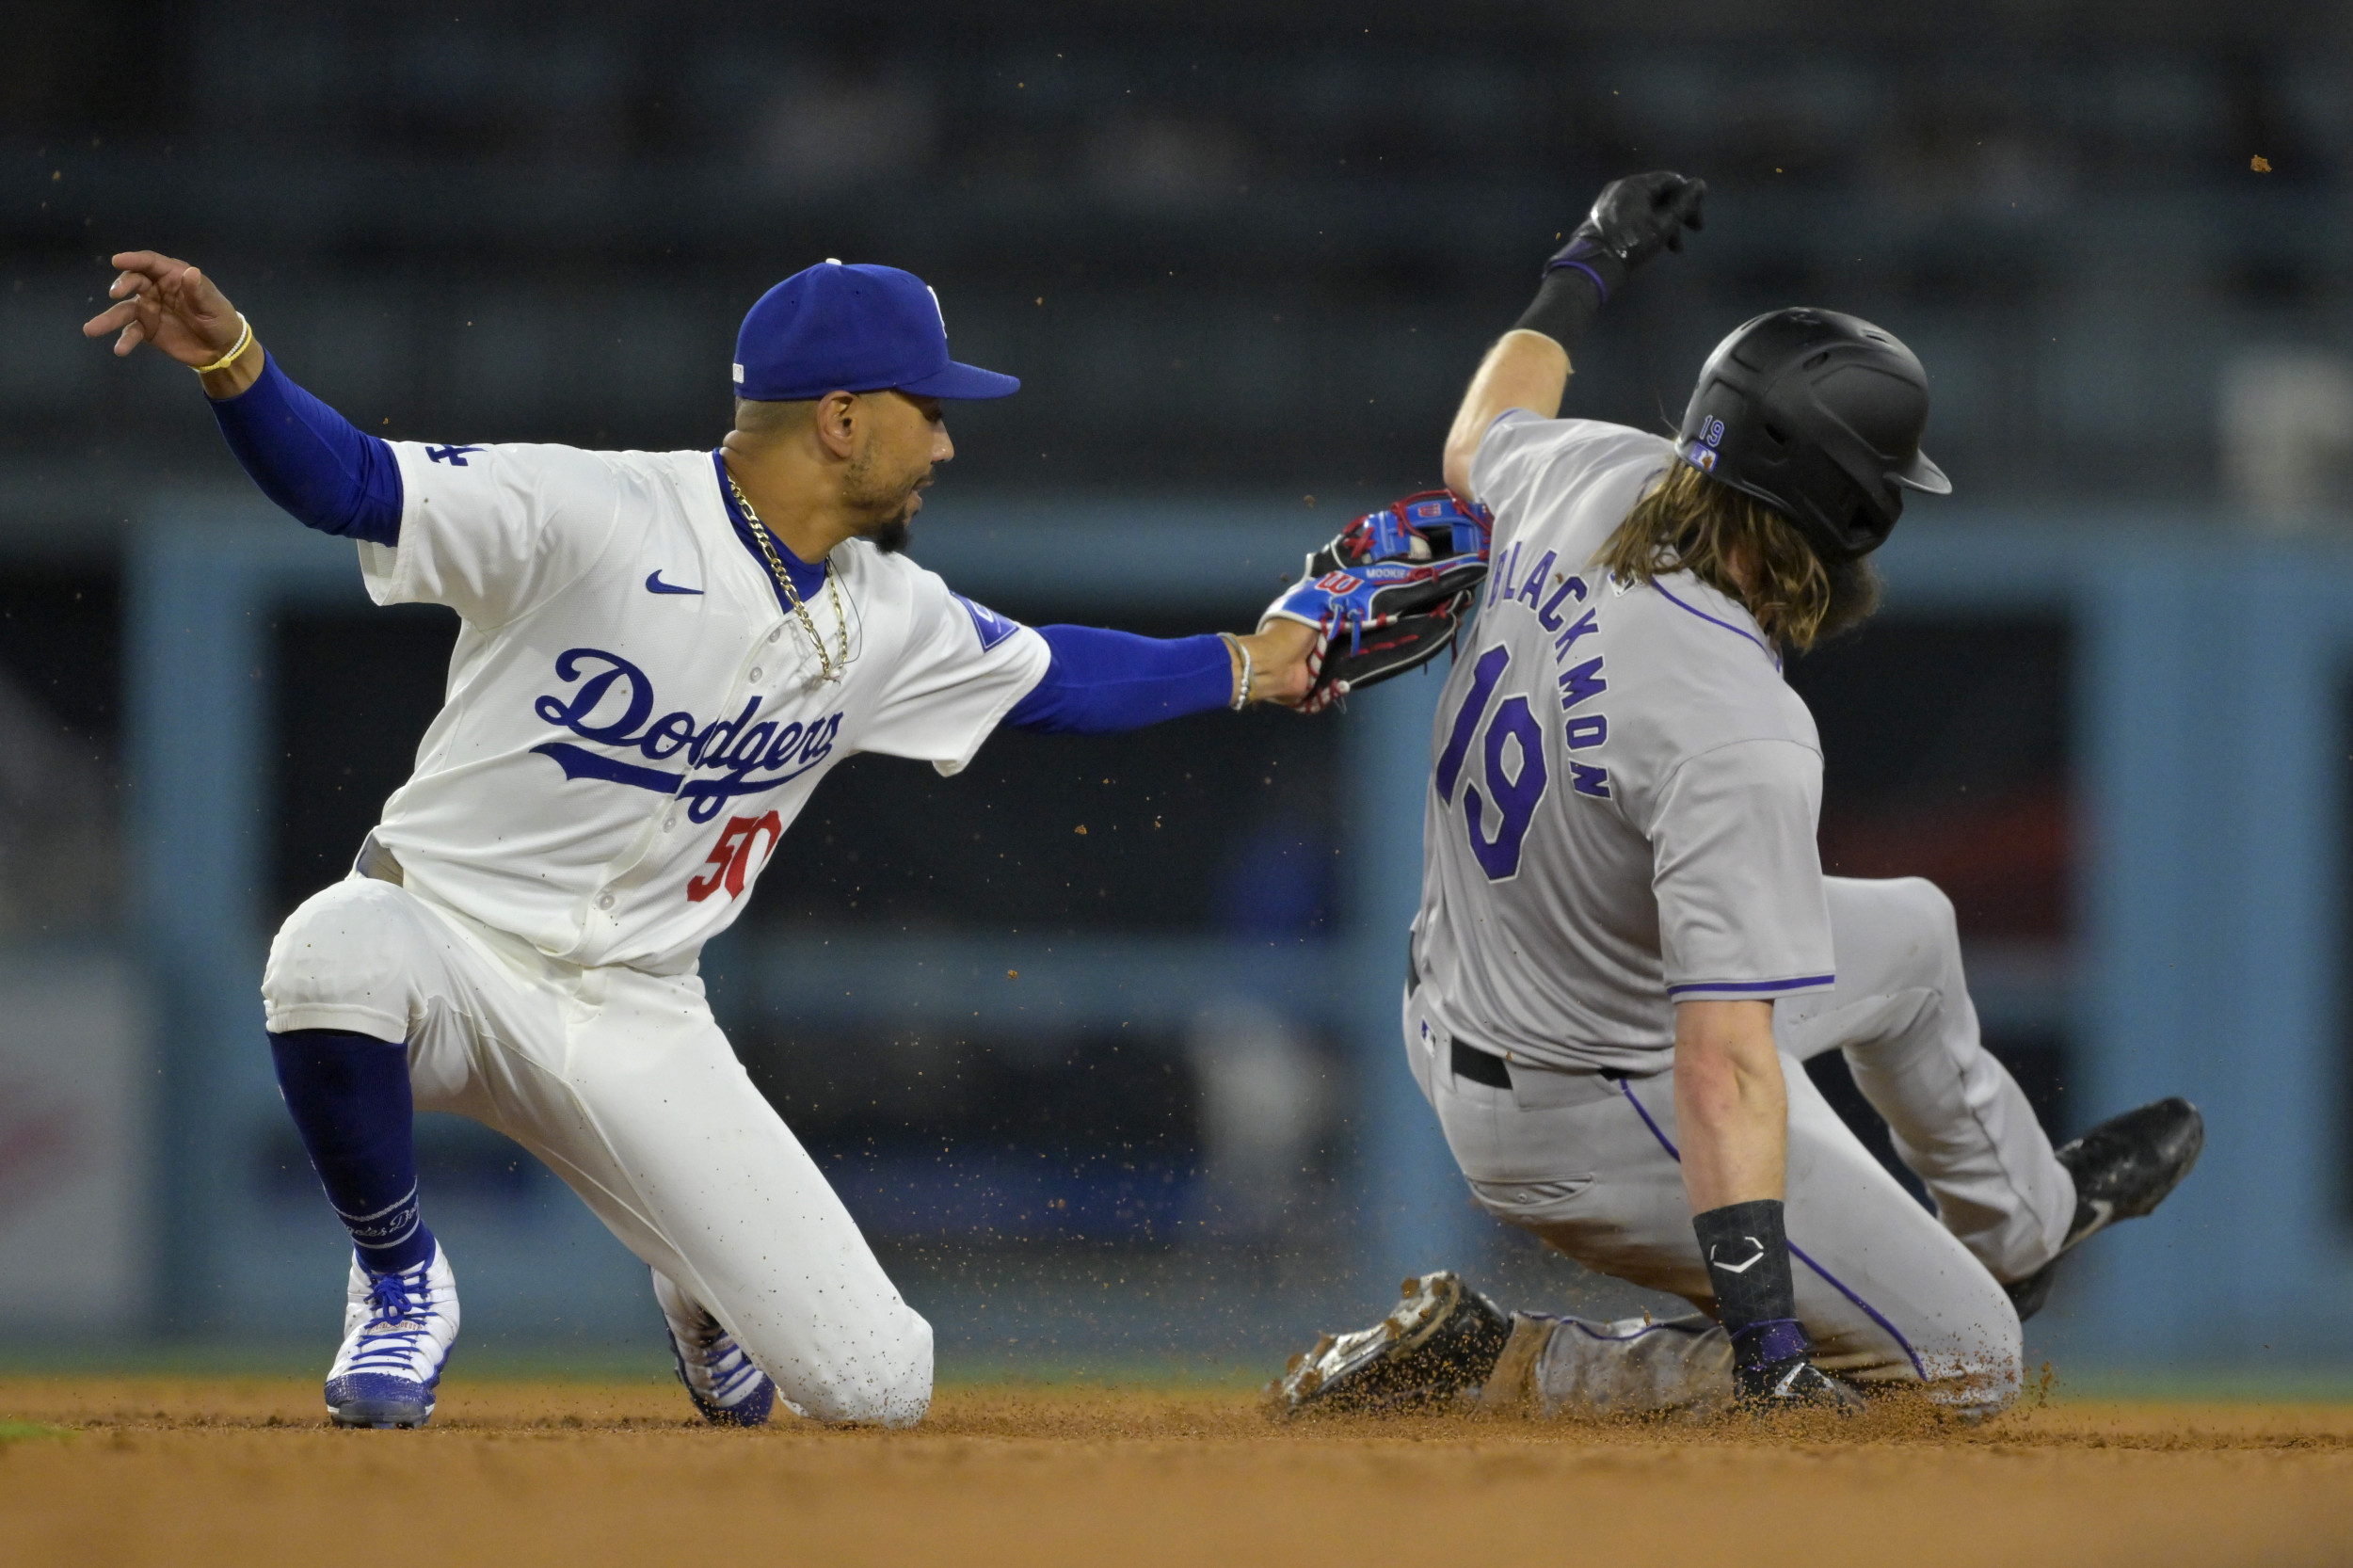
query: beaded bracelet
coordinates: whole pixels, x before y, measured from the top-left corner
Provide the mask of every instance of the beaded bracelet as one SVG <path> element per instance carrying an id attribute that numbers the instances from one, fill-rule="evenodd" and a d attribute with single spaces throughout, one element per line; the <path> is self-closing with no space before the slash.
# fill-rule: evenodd
<path id="1" fill-rule="evenodd" d="M 1255 678 L 1255 668 L 1251 652 L 1239 637 L 1229 632 L 1219 632 L 1220 636 L 1232 648 L 1241 660 L 1241 672 L 1236 694 L 1229 705 L 1229 711 L 1241 712 L 1247 706 Z"/>

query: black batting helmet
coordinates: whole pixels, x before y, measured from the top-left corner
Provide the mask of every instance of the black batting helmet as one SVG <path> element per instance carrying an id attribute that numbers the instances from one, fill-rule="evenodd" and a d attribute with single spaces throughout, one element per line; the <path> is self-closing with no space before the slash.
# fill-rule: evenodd
<path id="1" fill-rule="evenodd" d="M 1681 425 L 1677 453 L 1705 474 L 1789 516 L 1824 560 L 1843 563 L 1882 545 L 1901 513 L 1904 489 L 1948 494 L 1951 482 L 1918 448 L 1929 408 L 1926 375 L 1917 358 L 1895 336 L 1857 317 L 1802 306 L 1758 316 L 1729 334 L 1706 360 Z"/>

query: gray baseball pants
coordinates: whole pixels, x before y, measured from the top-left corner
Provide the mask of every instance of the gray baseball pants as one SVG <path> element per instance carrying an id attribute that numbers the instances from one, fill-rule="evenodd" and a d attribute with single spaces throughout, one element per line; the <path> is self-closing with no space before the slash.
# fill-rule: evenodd
<path id="1" fill-rule="evenodd" d="M 1949 901 L 1928 881 L 1827 879 L 1838 978 L 1834 989 L 1777 1003 L 1774 1021 L 1790 1105 L 1786 1209 L 1799 1311 L 1825 1369 L 1861 1384 L 1917 1383 L 1955 1411 L 1985 1415 L 2008 1405 L 2021 1389 L 2021 1328 L 2001 1282 L 2025 1277 L 2057 1255 L 2074 1212 L 2074 1186 L 2011 1075 L 1982 1047 Z M 1679 1168 L 1673 1068 L 1641 1078 L 1511 1067 L 1509 1091 L 1455 1078 L 1446 1049 L 1424 1040 L 1412 997 L 1406 1002 L 1408 1058 L 1479 1204 L 1589 1268 L 1713 1309 Z M 1536 1390 L 1546 1409 L 1666 1409 L 1714 1404 L 1729 1394 L 1729 1353 L 1721 1332 L 1703 1318 L 1662 1323 L 1560 1321 L 1535 1371 Z M 1926 1186 L 1936 1211 L 1923 1208 L 1877 1161 L 1813 1086 L 1801 1064 L 1833 1048 L 1844 1052 L 1858 1088 L 1889 1124 L 1897 1155 Z"/>

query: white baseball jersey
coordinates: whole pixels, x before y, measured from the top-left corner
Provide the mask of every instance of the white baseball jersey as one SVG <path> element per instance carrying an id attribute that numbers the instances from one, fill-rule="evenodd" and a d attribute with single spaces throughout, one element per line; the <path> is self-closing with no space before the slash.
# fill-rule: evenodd
<path id="1" fill-rule="evenodd" d="M 1612 582 L 1590 563 L 1644 489 L 1674 458 L 1669 441 L 1626 427 L 1513 411 L 1491 427 L 1472 464 L 1473 489 L 1495 512 L 1493 568 L 1476 626 L 1448 680 L 1433 732 L 1433 770 L 1425 808 L 1425 885 L 1413 944 L 1428 1017 L 1465 1044 L 1553 1066 L 1657 1071 L 1673 1044 L 1674 1000 L 1770 999 L 1830 988 L 1834 979 L 1830 923 L 1816 840 L 1822 768 L 1816 726 L 1749 612 L 1687 572 L 1643 586 Z"/>
<path id="2" fill-rule="evenodd" d="M 413 775 L 388 801 L 376 838 L 399 859 L 408 888 L 556 957 L 585 966 L 621 964 L 662 975 L 690 969 L 703 942 L 731 922 L 821 777 L 846 755 L 872 750 L 959 769 L 1050 663 L 1043 638 L 952 593 L 936 574 L 855 539 L 831 554 L 850 646 L 844 666 L 833 595 L 809 594 L 807 608 L 840 675 L 824 681 L 815 648 L 733 524 L 713 453 L 592 452 L 550 445 L 456 446 L 394 442 L 406 495 L 398 546 L 360 545 L 365 584 L 376 601 L 443 603 L 462 616 L 442 709 L 422 740 Z"/>

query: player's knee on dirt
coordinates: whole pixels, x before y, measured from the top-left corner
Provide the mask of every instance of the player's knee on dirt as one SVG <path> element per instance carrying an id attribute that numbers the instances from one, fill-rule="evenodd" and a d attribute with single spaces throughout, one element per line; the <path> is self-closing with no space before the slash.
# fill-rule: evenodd
<path id="1" fill-rule="evenodd" d="M 1949 1411 L 1975 1420 L 2000 1414 L 2017 1400 L 2024 1389 L 2023 1340 L 2013 1335 L 2005 1345 L 1990 1345 L 1976 1365 L 1947 1384 L 1931 1387 L 1931 1395 Z"/>
<path id="2" fill-rule="evenodd" d="M 933 1329 L 926 1319 L 908 1308 L 898 1329 L 899 1348 L 893 1375 L 876 1379 L 872 1413 L 865 1417 L 890 1427 L 907 1427 L 920 1422 L 927 1413 L 933 1391 L 935 1352 Z"/>
<path id="3" fill-rule="evenodd" d="M 1949 1331 L 1943 1344 L 1922 1344 L 1914 1348 L 1925 1390 L 1933 1402 L 1953 1415 L 1974 1419 L 1995 1416 L 2014 1402 L 2023 1391 L 2024 1362 L 2023 1336 L 2016 1313 L 2000 1288 L 1987 1274 L 1984 1288 L 1967 1291 L 1971 1309 L 1953 1314 L 1958 1326 Z M 1874 1381 L 1866 1374 L 1859 1383 Z"/>
<path id="4" fill-rule="evenodd" d="M 356 878 L 334 884 L 309 898 L 288 918 L 272 942 L 262 985 L 269 1031 L 276 1033 L 310 1029 L 336 1029 L 398 1043 L 411 1031 L 418 924 L 411 895 L 388 883 Z"/>
<path id="5" fill-rule="evenodd" d="M 821 1370 L 794 1365 L 787 1358 L 767 1356 L 746 1339 L 757 1363 L 776 1382 L 779 1392 L 798 1413 L 817 1420 L 903 1428 L 920 1422 L 929 1408 L 934 1378 L 934 1333 L 926 1319 L 904 1305 L 890 1323 L 868 1325 L 854 1357 Z"/>

